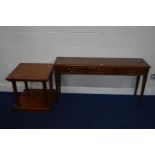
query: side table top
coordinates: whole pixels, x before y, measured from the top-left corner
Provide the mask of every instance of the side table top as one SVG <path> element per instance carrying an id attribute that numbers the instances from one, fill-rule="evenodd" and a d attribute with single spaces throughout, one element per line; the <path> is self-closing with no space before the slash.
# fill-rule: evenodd
<path id="1" fill-rule="evenodd" d="M 32 81 L 46 81 L 48 80 L 50 75 L 53 68 L 53 65 L 52 64 L 40 63 L 20 63 L 8 76 L 6 79 L 6 80 L 11 81 L 15 80 L 16 81 L 25 81 L 23 80 Z"/>

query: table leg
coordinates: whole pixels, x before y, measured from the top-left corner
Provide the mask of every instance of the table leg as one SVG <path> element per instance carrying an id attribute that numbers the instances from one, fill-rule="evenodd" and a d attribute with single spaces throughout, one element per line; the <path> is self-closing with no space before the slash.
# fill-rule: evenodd
<path id="1" fill-rule="evenodd" d="M 142 103 L 143 97 L 144 92 L 147 79 L 148 73 L 148 69 L 143 76 L 142 86 L 141 91 L 139 103 Z"/>
<path id="2" fill-rule="evenodd" d="M 26 81 L 24 81 L 26 92 L 28 96 L 29 94 L 28 82 Z"/>
<path id="3" fill-rule="evenodd" d="M 137 75 L 136 80 L 135 90 L 134 94 L 136 97 L 137 93 L 138 85 L 139 85 L 140 75 Z"/>
<path id="4" fill-rule="evenodd" d="M 49 78 L 50 90 L 53 90 L 53 82 L 52 73 L 51 73 Z"/>
<path id="5" fill-rule="evenodd" d="M 56 72 L 55 71 L 55 76 L 56 88 L 57 94 L 60 94 L 61 90 L 61 88 L 60 90 L 61 84 L 60 85 L 61 81 L 61 74 Z"/>
<path id="6" fill-rule="evenodd" d="M 12 81 L 12 84 L 15 95 L 16 100 L 16 104 L 19 106 L 21 106 L 20 102 L 19 101 L 19 95 L 17 89 L 16 81 Z"/>
<path id="7" fill-rule="evenodd" d="M 43 86 L 43 93 L 45 104 L 48 105 L 48 97 L 47 90 L 46 81 L 44 81 L 42 82 Z"/>
<path id="8" fill-rule="evenodd" d="M 28 82 L 26 81 L 24 81 L 26 91 L 27 89 L 27 92 L 29 88 L 28 87 Z"/>

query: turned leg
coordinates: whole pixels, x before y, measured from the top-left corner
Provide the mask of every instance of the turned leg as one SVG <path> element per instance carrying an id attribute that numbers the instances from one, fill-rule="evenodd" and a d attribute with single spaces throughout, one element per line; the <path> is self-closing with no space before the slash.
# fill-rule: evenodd
<path id="1" fill-rule="evenodd" d="M 16 102 L 17 105 L 20 106 L 21 106 L 20 102 L 19 101 L 19 95 L 17 89 L 16 81 L 12 81 L 12 84 L 15 96 Z"/>
<path id="2" fill-rule="evenodd" d="M 27 89 L 27 92 L 29 88 L 28 87 L 28 82 L 26 81 L 24 81 L 26 91 Z"/>
<path id="3" fill-rule="evenodd" d="M 43 93 L 45 104 L 48 105 L 48 95 L 47 90 L 46 81 L 44 81 L 42 82 L 43 86 Z"/>
<path id="4" fill-rule="evenodd" d="M 61 91 L 60 86 L 61 88 L 61 83 L 60 85 L 61 81 L 61 77 L 60 73 L 55 72 L 55 76 L 56 88 L 57 94 L 59 95 Z"/>
<path id="5" fill-rule="evenodd" d="M 24 81 L 24 83 L 27 95 L 29 95 L 29 93 L 28 82 L 26 81 Z"/>
<path id="6" fill-rule="evenodd" d="M 53 82 L 52 73 L 51 73 L 49 78 L 50 90 L 53 90 Z"/>

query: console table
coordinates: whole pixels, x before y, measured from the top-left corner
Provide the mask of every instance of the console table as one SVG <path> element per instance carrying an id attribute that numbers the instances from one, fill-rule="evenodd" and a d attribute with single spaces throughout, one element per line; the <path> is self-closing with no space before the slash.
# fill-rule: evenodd
<path id="1" fill-rule="evenodd" d="M 138 86 L 139 84 L 140 76 L 143 76 L 142 84 L 141 88 L 140 99 L 140 103 L 141 103 L 143 96 L 147 79 L 148 74 L 150 66 L 146 61 L 140 58 L 93 58 L 75 57 L 57 57 L 55 63 L 55 74 L 56 86 L 56 90 L 58 94 L 62 91 L 60 90 L 61 86 L 61 74 L 85 74 L 104 75 L 123 75 L 136 76 L 136 82 L 134 94 L 135 96 L 137 93 Z"/>
<path id="2" fill-rule="evenodd" d="M 8 75 L 9 76 L 5 79 L 12 82 L 12 84 L 16 99 L 16 103 L 14 109 L 14 110 L 19 111 L 49 111 L 53 105 L 56 98 L 56 92 L 57 91 L 53 90 L 52 81 L 52 76 L 53 66 L 52 64 L 32 63 L 21 63 Z M 43 87 L 43 89 L 30 89 L 28 85 L 28 82 L 41 82 Z M 23 93 L 18 93 L 17 89 L 17 85 L 16 83 L 20 81 L 25 83 L 25 89 Z M 50 89 L 47 89 L 46 82 L 49 81 L 50 87 Z"/>

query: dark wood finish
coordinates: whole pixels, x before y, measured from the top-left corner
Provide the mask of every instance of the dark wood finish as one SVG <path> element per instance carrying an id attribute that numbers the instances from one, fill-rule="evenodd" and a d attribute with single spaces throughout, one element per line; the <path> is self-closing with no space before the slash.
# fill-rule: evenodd
<path id="1" fill-rule="evenodd" d="M 17 104 L 15 105 L 13 110 L 16 111 L 35 112 L 35 111 L 40 112 L 47 112 L 51 110 L 53 108 L 55 100 L 56 100 L 56 91 L 52 90 L 47 90 L 47 99 L 48 103 L 47 105 L 45 104 L 44 97 L 42 89 L 30 89 L 28 93 L 25 89 L 24 92 L 19 96 L 19 100 L 21 104 L 21 106 L 17 105 Z"/>
<path id="2" fill-rule="evenodd" d="M 148 71 L 147 69 L 143 75 L 143 79 L 141 91 L 140 96 L 140 103 L 142 103 L 143 96 L 145 88 L 146 83 L 149 70 Z"/>
<path id="3" fill-rule="evenodd" d="M 24 110 L 27 111 L 47 111 L 48 108 L 48 111 L 51 107 L 51 104 L 53 104 L 49 101 L 54 102 L 55 96 L 56 96 L 53 89 L 52 84 L 52 79 L 53 65 L 51 64 L 31 63 L 21 63 L 10 73 L 6 79 L 7 80 L 12 82 L 14 93 L 15 93 L 16 101 L 15 109 L 19 111 L 19 110 L 24 111 Z M 41 82 L 43 86 L 43 89 L 41 90 L 35 90 L 29 89 L 28 84 L 29 81 L 34 82 Z M 17 89 L 16 82 L 18 81 L 23 81 L 25 85 L 25 91 L 20 96 L 18 92 L 17 93 Z M 47 89 L 46 82 L 49 81 L 50 83 L 50 90 Z M 50 95 L 52 97 L 49 97 L 49 93 Z"/>
<path id="4" fill-rule="evenodd" d="M 41 83 L 43 84 L 43 93 L 45 104 L 48 105 L 47 92 L 47 90 L 46 81 Z"/>
<path id="5" fill-rule="evenodd" d="M 19 101 L 19 95 L 17 89 L 16 81 L 12 81 L 12 84 L 15 95 L 16 101 L 16 103 L 19 107 L 21 105 Z"/>
<path id="6" fill-rule="evenodd" d="M 52 91 L 53 89 L 53 84 L 52 75 L 52 71 L 49 78 L 50 88 Z"/>
<path id="7" fill-rule="evenodd" d="M 48 64 L 34 63 L 20 63 L 9 75 L 6 79 L 6 80 L 10 81 L 14 80 L 19 81 L 47 81 L 49 78 L 51 71 L 52 73 L 53 66 L 52 64 Z"/>
<path id="8" fill-rule="evenodd" d="M 24 81 L 25 88 L 28 95 L 29 95 L 29 91 L 27 90 L 29 90 L 28 83 L 27 81 Z"/>
<path id="9" fill-rule="evenodd" d="M 57 57 L 56 61 L 55 62 L 56 65 L 62 65 L 63 62 L 63 65 L 71 66 L 84 67 L 93 66 L 100 67 L 104 66 L 105 67 L 134 67 L 135 69 L 135 65 L 137 67 L 149 67 L 149 66 L 143 59 L 139 58 L 93 58 L 77 57 Z"/>
<path id="10" fill-rule="evenodd" d="M 136 96 L 138 88 L 140 77 L 140 75 L 137 75 L 136 80 L 135 90 L 134 95 Z"/>
<path id="11" fill-rule="evenodd" d="M 24 81 L 26 91 L 27 89 L 27 92 L 29 88 L 28 87 L 28 82 L 26 81 Z"/>
<path id="12" fill-rule="evenodd" d="M 60 87 L 61 89 L 61 74 L 87 74 L 106 75 L 124 75 L 137 76 L 137 77 L 134 95 L 135 94 L 136 95 L 139 83 L 140 76 L 142 75 L 143 77 L 141 92 L 140 96 L 140 100 L 142 100 L 146 83 L 148 73 L 150 66 L 146 61 L 140 58 L 90 58 L 72 57 L 57 57 L 56 61 L 55 62 L 55 75 L 56 87 L 57 93 L 60 93 L 61 92 Z"/>

